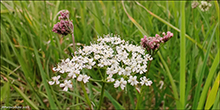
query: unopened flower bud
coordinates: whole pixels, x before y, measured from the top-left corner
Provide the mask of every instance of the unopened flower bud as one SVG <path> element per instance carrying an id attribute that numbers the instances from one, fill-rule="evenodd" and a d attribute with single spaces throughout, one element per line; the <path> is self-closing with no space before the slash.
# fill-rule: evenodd
<path id="1" fill-rule="evenodd" d="M 69 18 L 69 11 L 67 10 L 63 11 L 61 11 L 58 13 L 62 16 L 57 17 L 60 19 L 58 20 L 67 19 Z"/>
<path id="2" fill-rule="evenodd" d="M 54 25 L 53 30 L 52 31 L 58 34 L 64 35 L 65 36 L 69 34 L 71 34 L 72 30 L 73 30 L 73 26 L 72 22 L 68 21 L 61 20 L 61 21 Z"/>
<path id="3" fill-rule="evenodd" d="M 145 37 L 141 39 L 141 43 L 142 47 L 149 51 L 150 50 L 155 50 L 159 48 L 161 42 L 162 43 L 163 43 L 167 41 L 172 37 L 173 37 L 173 33 L 172 33 L 168 31 L 167 34 L 167 36 L 165 32 L 162 33 L 163 37 L 160 37 L 160 35 L 156 34 L 155 37 L 149 37 L 143 36 Z"/>

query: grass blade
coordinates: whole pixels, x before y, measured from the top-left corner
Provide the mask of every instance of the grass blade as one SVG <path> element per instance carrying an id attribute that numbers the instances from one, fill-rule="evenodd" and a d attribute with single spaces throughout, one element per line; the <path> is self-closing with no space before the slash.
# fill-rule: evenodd
<path id="1" fill-rule="evenodd" d="M 158 53 L 159 58 L 160 56 L 161 61 L 163 64 L 167 72 L 167 74 L 169 78 L 172 88 L 172 89 L 174 93 L 174 97 L 176 101 L 176 107 L 179 108 L 180 107 L 180 103 L 178 95 L 177 88 L 175 84 L 172 76 L 169 69 L 162 56 L 159 50 Z"/>
<path id="2" fill-rule="evenodd" d="M 220 97 L 216 97 L 216 95 L 218 91 L 220 78 L 220 73 L 219 73 L 212 88 L 208 96 L 207 101 L 205 105 L 205 109 L 210 109 L 210 107 L 214 104 L 215 100 L 212 100 Z M 200 108 L 201 108 L 199 105 L 197 109 Z"/>
<path id="3" fill-rule="evenodd" d="M 217 22 L 218 21 L 220 21 L 220 16 L 219 12 L 220 14 L 219 9 L 219 2 L 218 1 L 214 1 L 215 7 L 216 7 L 216 11 L 218 18 Z M 220 48 L 220 42 L 219 35 L 219 31 L 216 31 L 216 39 L 219 50 Z M 219 26 L 218 24 L 217 30 L 219 30 Z"/>
<path id="4" fill-rule="evenodd" d="M 118 103 L 109 93 L 110 92 L 105 91 L 104 93 L 104 97 L 105 96 L 111 101 L 115 108 L 116 109 L 120 109 L 124 110 L 125 108 Z"/>
<path id="5" fill-rule="evenodd" d="M 212 110 L 216 110 L 220 108 L 220 99 L 218 98 L 216 98 L 215 102 L 212 108 Z M 220 97 L 220 90 L 218 90 L 217 97 Z"/>
<path id="6" fill-rule="evenodd" d="M 5 98 L 9 98 L 8 95 L 9 93 L 10 95 L 10 87 L 9 82 L 6 82 L 2 88 L 1 86 L 1 95 L 0 102 L 2 102 Z"/>
<path id="7" fill-rule="evenodd" d="M 120 110 L 118 109 L 122 110 L 121 109 L 125 110 L 125 108 L 120 104 L 111 96 L 109 92 L 105 90 L 104 92 L 104 96 L 108 98 L 114 106 L 116 110 Z M 97 90 L 98 91 L 102 91 L 96 87 L 93 88 Z"/>
<path id="8" fill-rule="evenodd" d="M 205 98 L 206 100 L 206 95 L 210 86 L 212 80 L 214 75 L 215 71 L 217 68 L 219 64 L 220 58 L 219 59 L 220 55 L 220 50 L 219 50 L 211 67 L 210 71 L 206 80 L 206 82 L 203 89 L 199 102 L 198 108 L 202 108 L 203 105 L 204 107 Z"/>
<path id="9" fill-rule="evenodd" d="M 34 108 L 33 109 L 39 110 L 39 108 L 26 96 L 20 89 L 13 85 L 12 85 L 15 90 L 19 93 L 30 106 Z"/>
<path id="10" fill-rule="evenodd" d="M 122 5 L 124 9 L 125 12 L 129 18 L 135 25 L 143 35 L 145 35 L 149 37 L 149 36 L 137 22 L 129 15 L 124 5 L 124 1 L 122 1 Z"/>
<path id="11" fill-rule="evenodd" d="M 186 43 L 185 38 L 185 1 L 183 1 L 182 0 L 180 9 L 181 11 L 181 24 L 180 39 L 180 101 L 181 105 L 180 109 L 184 109 L 185 105 L 185 78 L 186 62 L 186 56 L 185 41 Z"/>
<path id="12" fill-rule="evenodd" d="M 48 96 L 48 99 L 50 104 L 50 108 L 53 109 L 57 109 L 57 108 L 52 97 L 52 95 L 49 88 L 48 84 L 46 80 L 46 76 L 44 75 L 46 75 L 41 64 L 40 57 L 39 56 L 36 48 L 32 37 L 34 36 L 30 36 L 32 45 L 33 45 L 34 51 L 36 58 L 37 63 L 40 70 L 41 76 L 43 81 L 44 87 L 45 85 L 46 92 Z"/>
<path id="13" fill-rule="evenodd" d="M 205 69 L 207 62 L 208 56 L 211 48 L 212 42 L 216 29 L 218 25 L 217 23 L 214 29 L 210 40 L 208 44 L 207 52 L 204 59 L 202 67 L 202 69 L 199 76 L 199 80 L 196 87 L 195 95 L 193 103 L 193 105 L 192 109 L 196 109 L 197 105 L 198 105 L 199 97 L 201 89 L 202 80 L 204 75 Z"/>

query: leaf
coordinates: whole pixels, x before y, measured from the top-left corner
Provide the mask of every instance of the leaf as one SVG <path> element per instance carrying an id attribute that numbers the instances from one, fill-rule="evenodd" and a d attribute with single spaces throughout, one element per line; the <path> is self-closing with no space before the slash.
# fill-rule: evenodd
<path id="1" fill-rule="evenodd" d="M 118 103 L 109 93 L 110 92 L 105 91 L 104 93 L 104 97 L 105 96 L 111 101 L 114 106 L 116 110 L 121 109 L 119 110 L 124 109 L 122 110 L 126 109 Z"/>
<path id="2" fill-rule="evenodd" d="M 135 19 L 132 18 L 128 13 L 124 5 L 124 1 L 122 1 L 122 5 L 124 9 L 125 12 L 129 18 L 135 25 L 143 35 L 145 35 L 149 37 L 149 36 L 144 30 L 135 20 Z"/>
<path id="3" fill-rule="evenodd" d="M 46 90 L 47 96 L 48 94 L 48 99 L 50 104 L 50 108 L 53 109 L 57 109 L 56 105 L 55 104 L 52 96 L 51 91 L 48 84 L 46 80 L 46 76 L 41 63 L 39 54 L 38 53 L 33 40 L 33 36 L 30 36 L 32 45 L 33 45 L 34 51 L 36 58 L 37 63 L 39 68 L 42 80 L 43 83 Z"/>
<path id="4" fill-rule="evenodd" d="M 122 110 L 126 109 L 121 105 L 110 95 L 108 91 L 105 90 L 104 92 L 104 96 L 108 98 L 112 103 L 114 106 L 116 110 L 118 110 L 121 109 L 119 110 L 124 109 Z M 97 90 L 98 91 L 102 91 L 96 87 L 93 88 Z"/>
<path id="5" fill-rule="evenodd" d="M 201 94 L 200 94 L 202 87 L 201 89 L 202 80 L 204 76 L 205 70 L 205 68 L 207 64 L 208 56 L 210 52 L 212 43 L 216 29 L 218 25 L 219 24 L 216 24 L 215 29 L 214 29 L 210 40 L 208 44 L 207 51 L 207 52 L 204 59 L 202 67 L 202 70 L 200 72 L 199 79 L 197 84 L 194 98 L 193 105 L 192 109 L 196 109 L 196 107 L 196 106 L 200 108 L 197 108 L 198 109 L 203 109 L 201 107 L 202 106 L 197 106 L 199 100 L 199 97 L 201 97 Z"/>
<path id="6" fill-rule="evenodd" d="M 32 107 L 33 107 L 33 109 L 39 110 L 39 108 L 26 96 L 20 89 L 13 85 L 12 85 L 15 90 L 21 95 L 21 98 L 22 96 L 24 100 Z"/>
<path id="7" fill-rule="evenodd" d="M 214 103 L 215 100 L 213 100 L 219 97 L 216 97 L 216 95 L 218 91 L 220 79 L 220 72 L 219 72 L 214 84 L 208 96 L 207 101 L 205 105 L 205 109 L 210 109 L 210 108 Z"/>
<path id="8" fill-rule="evenodd" d="M 6 94 L 10 94 L 10 90 L 8 89 L 10 89 L 9 85 L 9 81 L 8 83 L 7 81 L 1 89 L 1 99 L 0 97 L 1 102 L 6 98 L 7 98 L 8 95 Z"/>
<path id="9" fill-rule="evenodd" d="M 215 58 L 212 64 L 210 71 L 206 80 L 206 82 L 203 89 L 199 102 L 198 108 L 202 108 L 204 105 L 205 99 L 207 95 L 206 96 L 207 93 L 213 78 L 215 72 L 219 64 L 220 56 L 220 51 L 219 49 L 218 53 L 217 53 Z"/>

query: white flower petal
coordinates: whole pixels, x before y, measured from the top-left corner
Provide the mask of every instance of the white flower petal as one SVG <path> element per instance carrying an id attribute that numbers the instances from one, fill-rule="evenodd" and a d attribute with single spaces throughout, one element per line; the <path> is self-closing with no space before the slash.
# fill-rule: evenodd
<path id="1" fill-rule="evenodd" d="M 52 85 L 56 82 L 52 81 L 47 82 L 51 85 Z"/>
<path id="2" fill-rule="evenodd" d="M 66 85 L 62 83 L 61 85 L 60 83 L 60 87 L 64 87 Z"/>

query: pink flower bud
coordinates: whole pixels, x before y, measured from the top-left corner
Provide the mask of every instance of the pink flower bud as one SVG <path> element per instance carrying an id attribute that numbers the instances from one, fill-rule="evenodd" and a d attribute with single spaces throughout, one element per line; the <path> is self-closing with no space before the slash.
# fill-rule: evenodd
<path id="1" fill-rule="evenodd" d="M 167 36 L 165 32 L 162 33 L 163 37 L 160 37 L 160 35 L 156 34 L 155 37 L 151 37 L 143 36 L 145 37 L 141 39 L 141 43 L 142 47 L 146 48 L 149 52 L 150 48 L 151 50 L 155 50 L 159 48 L 161 42 L 162 43 L 163 43 L 167 41 L 172 37 L 173 37 L 173 32 L 172 34 L 169 30 L 167 33 Z"/>

